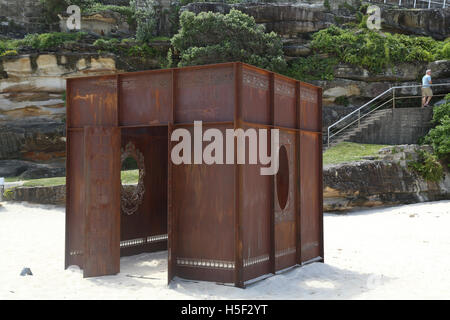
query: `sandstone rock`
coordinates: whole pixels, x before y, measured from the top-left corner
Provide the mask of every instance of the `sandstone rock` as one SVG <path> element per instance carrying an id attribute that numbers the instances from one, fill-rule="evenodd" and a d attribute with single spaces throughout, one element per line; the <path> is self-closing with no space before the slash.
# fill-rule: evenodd
<path id="1" fill-rule="evenodd" d="M 56 55 L 44 54 L 43 55 L 39 55 L 36 60 L 37 68 L 37 73 L 39 73 L 39 75 L 60 75 L 65 73 L 66 71 L 64 67 L 58 64 Z"/>
<path id="2" fill-rule="evenodd" d="M 3 71 L 7 73 L 8 77 L 21 77 L 29 75 L 31 75 L 32 71 L 31 61 L 29 56 L 24 56 L 26 57 L 19 57 L 9 58 L 11 57 L 5 58 L 5 59 L 3 63 Z"/>
<path id="3" fill-rule="evenodd" d="M 65 175 L 65 162 L 62 160 L 51 161 L 43 163 L 38 163 L 29 161 L 19 160 L 0 160 L 0 177 L 18 177 L 21 179 L 33 179 L 42 178 L 59 177 Z"/>
<path id="4" fill-rule="evenodd" d="M 441 200 L 450 198 L 450 174 L 446 171 L 444 179 L 438 182 L 428 182 L 409 170 L 403 165 L 396 162 L 376 160 L 325 166 L 324 169 L 324 211 L 334 211 L 347 210 L 356 207 L 369 207 L 383 205 L 392 205 Z"/>
<path id="5" fill-rule="evenodd" d="M 40 153 L 44 153 L 51 157 L 46 160 L 63 156 L 65 151 L 65 124 L 61 122 L 51 121 L 43 119 L 37 119 L 33 121 L 17 120 L 14 122 L 0 123 L 0 159 L 15 159 L 42 160 L 42 156 L 39 156 Z"/>
<path id="6" fill-rule="evenodd" d="M 309 56 L 312 52 L 312 50 L 307 45 L 293 44 L 283 45 L 283 50 L 285 54 L 286 55 L 292 57 L 304 57 Z"/>
<path id="7" fill-rule="evenodd" d="M 440 60 L 438 61 L 430 62 L 427 67 L 427 69 L 431 69 L 432 71 L 432 78 L 435 79 L 441 79 L 450 78 L 450 60 Z"/>
<path id="8" fill-rule="evenodd" d="M 122 16 L 119 12 L 108 10 L 90 14 L 82 14 L 81 21 L 81 31 L 89 32 L 95 34 L 99 36 L 113 36 L 119 34 L 123 36 L 128 36 L 132 35 L 131 29 L 127 22 L 127 16 Z M 67 25 L 67 20 L 69 16 L 66 14 L 60 18 L 60 27 L 61 31 L 65 32 L 69 32 Z"/>
<path id="9" fill-rule="evenodd" d="M 396 31 L 404 32 L 421 35 L 431 36 L 436 39 L 443 40 L 450 36 L 450 8 L 442 9 L 430 9 L 426 10 L 412 9 L 382 9 L 382 27 L 386 29 L 392 29 Z"/>
<path id="10" fill-rule="evenodd" d="M 98 59 L 94 58 L 91 59 L 91 70 L 94 72 L 102 71 L 106 71 L 110 72 L 116 70 L 115 60 L 111 58 L 105 58 L 99 57 Z"/>
<path id="11" fill-rule="evenodd" d="M 425 63 L 401 63 L 387 68 L 380 73 L 373 73 L 361 67 L 347 64 L 341 64 L 336 67 L 334 74 L 335 78 L 341 78 L 368 82 L 389 81 L 417 81 L 427 68 Z"/>

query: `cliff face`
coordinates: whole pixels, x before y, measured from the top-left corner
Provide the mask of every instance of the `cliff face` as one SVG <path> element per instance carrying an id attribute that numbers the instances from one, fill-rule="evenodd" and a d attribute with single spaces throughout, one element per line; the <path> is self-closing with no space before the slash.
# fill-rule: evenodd
<path id="1" fill-rule="evenodd" d="M 21 175 L 28 178 L 33 177 L 64 175 L 65 139 L 65 104 L 63 98 L 65 90 L 65 77 L 116 73 L 116 62 L 113 57 L 101 56 L 97 54 L 52 53 L 50 54 L 34 54 L 12 57 L 3 57 L 0 62 L 0 176 L 12 176 Z M 33 162 L 38 162 L 42 164 L 38 166 Z"/>

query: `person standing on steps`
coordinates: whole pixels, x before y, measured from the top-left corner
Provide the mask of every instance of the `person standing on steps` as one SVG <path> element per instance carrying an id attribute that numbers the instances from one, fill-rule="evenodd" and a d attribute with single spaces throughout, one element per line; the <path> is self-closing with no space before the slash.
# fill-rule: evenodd
<path id="1" fill-rule="evenodd" d="M 428 106 L 429 103 L 433 95 L 433 93 L 431 87 L 432 82 L 431 77 L 431 71 L 432 70 L 428 69 L 422 79 L 422 108 Z"/>

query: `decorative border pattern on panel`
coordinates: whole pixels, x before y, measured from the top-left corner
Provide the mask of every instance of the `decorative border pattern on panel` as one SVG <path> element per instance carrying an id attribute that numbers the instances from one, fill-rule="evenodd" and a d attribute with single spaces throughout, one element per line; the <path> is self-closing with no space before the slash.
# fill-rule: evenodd
<path id="1" fill-rule="evenodd" d="M 166 234 L 162 234 L 164 235 L 157 235 L 134 239 L 126 240 L 120 242 L 120 248 L 125 248 L 144 245 L 148 243 L 153 243 L 167 240 L 168 239 L 168 235 Z"/>
<path id="2" fill-rule="evenodd" d="M 295 196 L 293 191 L 294 186 L 293 183 L 296 182 L 291 179 L 291 170 L 295 170 L 295 162 L 292 160 L 295 158 L 294 151 L 295 149 L 291 140 L 290 137 L 286 137 L 285 135 L 280 135 L 280 147 L 284 145 L 288 153 L 289 177 L 289 184 L 288 197 L 286 205 L 284 209 L 281 209 L 278 203 L 278 191 L 275 187 L 274 198 L 275 204 L 275 223 L 278 223 L 288 221 L 294 221 L 295 217 L 294 208 L 292 208 L 295 204 Z M 274 179 L 277 178 L 275 174 Z M 276 180 L 275 181 L 276 186 Z"/>
<path id="3" fill-rule="evenodd" d="M 294 247 L 292 248 L 287 248 L 280 250 L 276 252 L 275 257 L 278 258 L 288 255 L 296 253 L 296 248 Z"/>
<path id="4" fill-rule="evenodd" d="M 81 250 L 73 250 L 69 252 L 70 256 L 81 255 L 83 255 L 83 251 Z"/>
<path id="5" fill-rule="evenodd" d="M 275 93 L 277 94 L 286 96 L 291 97 L 295 97 L 295 84 L 289 83 L 291 82 L 280 81 L 279 79 L 275 79 Z"/>
<path id="6" fill-rule="evenodd" d="M 147 78 L 141 79 L 137 77 L 136 78 L 122 79 L 121 81 L 121 85 L 123 89 L 132 89 L 138 87 L 148 87 L 149 89 L 156 88 L 160 89 L 161 88 L 169 88 L 171 82 L 169 77 L 168 75 L 167 79 L 152 79 L 150 82 Z"/>
<path id="7" fill-rule="evenodd" d="M 257 89 L 268 90 L 269 88 L 269 81 L 268 77 L 266 77 L 257 73 L 244 69 L 242 74 L 243 80 L 243 84 Z"/>
<path id="8" fill-rule="evenodd" d="M 184 88 L 201 87 L 218 85 L 229 84 L 233 84 L 234 80 L 234 74 L 233 70 L 225 71 L 219 74 L 217 70 L 213 72 L 205 70 L 198 70 L 194 72 L 179 73 L 178 78 L 177 88 Z"/>
<path id="9" fill-rule="evenodd" d="M 244 260 L 244 267 L 248 267 L 257 264 L 262 263 L 268 261 L 269 261 L 270 258 L 268 254 L 266 254 L 261 256 L 245 259 Z"/>
<path id="10" fill-rule="evenodd" d="M 230 270 L 235 268 L 235 265 L 233 261 L 215 260 L 203 259 L 181 258 L 177 258 L 177 265 L 179 266 L 192 267 L 204 268 L 215 269 L 223 269 Z"/>

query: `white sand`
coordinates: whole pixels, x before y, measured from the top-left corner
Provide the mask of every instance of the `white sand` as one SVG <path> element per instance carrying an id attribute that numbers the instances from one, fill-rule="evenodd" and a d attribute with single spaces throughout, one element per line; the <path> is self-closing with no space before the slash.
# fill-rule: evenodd
<path id="1" fill-rule="evenodd" d="M 343 215 L 325 214 L 325 264 L 316 263 L 284 273 L 256 283 L 244 290 L 205 282 L 188 282 L 178 278 L 167 287 L 167 252 L 121 258 L 121 271 L 120 275 L 86 279 L 82 279 L 82 273 L 76 266 L 64 271 L 64 209 L 26 204 L 16 204 L 4 203 L 0 211 L 0 299 L 368 299 L 450 299 L 450 201 L 441 201 L 388 208 L 359 211 Z M 18 276 L 24 266 L 32 269 L 33 276 Z M 128 275 L 149 277 L 157 279 L 133 278 Z"/>

